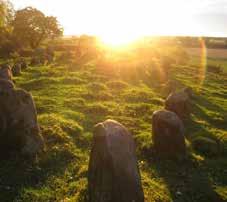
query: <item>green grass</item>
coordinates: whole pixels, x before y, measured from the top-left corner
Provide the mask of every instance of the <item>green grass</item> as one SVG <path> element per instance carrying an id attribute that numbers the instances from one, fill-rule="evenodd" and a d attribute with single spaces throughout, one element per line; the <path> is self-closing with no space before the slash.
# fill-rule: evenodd
<path id="1" fill-rule="evenodd" d="M 206 60 L 207 65 L 215 65 L 213 66 L 220 65 L 222 67 L 225 73 L 227 72 L 227 59 L 223 58 L 219 58 L 207 57 Z M 201 63 L 201 58 L 196 56 L 193 56 L 190 62 L 191 62 L 191 65 L 200 65 Z"/>
<path id="2" fill-rule="evenodd" d="M 182 86 L 186 85 L 192 87 L 195 93 L 192 118 L 186 124 L 186 135 L 188 142 L 188 155 L 183 159 L 172 161 L 157 159 L 152 150 L 151 118 L 153 111 L 163 108 L 164 99 L 166 95 L 161 87 L 153 86 L 144 80 L 130 82 L 129 80 L 94 72 L 95 65 L 90 64 L 73 71 L 64 66 L 53 65 L 49 66 L 28 68 L 20 77 L 16 78 L 16 85 L 31 92 L 36 103 L 41 131 L 46 143 L 46 150 L 32 162 L 17 156 L 9 160 L 2 160 L 0 166 L 0 201 L 32 201 L 36 202 L 51 201 L 86 201 L 87 191 L 87 172 L 92 136 L 92 129 L 95 124 L 108 118 L 118 120 L 130 130 L 136 142 L 138 159 L 146 202 L 210 202 L 227 201 L 227 116 L 226 88 L 227 78 L 223 75 L 216 75 L 207 72 L 203 81 L 198 79 L 198 68 L 193 65 L 196 61 L 192 61 L 188 65 L 175 67 L 171 74 L 172 79 L 177 80 Z M 196 136 L 206 137 L 220 142 L 221 148 L 219 153 L 213 157 L 192 149 L 191 143 Z"/>

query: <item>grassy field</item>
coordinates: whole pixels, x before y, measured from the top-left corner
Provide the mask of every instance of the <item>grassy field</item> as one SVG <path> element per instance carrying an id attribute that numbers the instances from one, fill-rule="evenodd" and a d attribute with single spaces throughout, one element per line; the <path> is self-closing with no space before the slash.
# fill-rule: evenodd
<path id="1" fill-rule="evenodd" d="M 227 49 L 214 49 L 208 48 L 207 51 L 207 56 L 208 58 L 221 59 L 226 59 L 227 57 Z M 199 48 L 188 48 L 187 51 L 190 55 L 197 56 L 199 56 L 201 53 L 201 49 Z"/>
<path id="2" fill-rule="evenodd" d="M 178 82 L 180 86 L 191 86 L 195 93 L 192 118 L 186 123 L 186 133 L 188 149 L 188 155 L 183 159 L 179 159 L 174 161 L 158 159 L 152 151 L 151 128 L 151 119 L 153 111 L 163 108 L 164 103 L 167 93 L 161 87 L 150 84 L 142 79 L 132 80 L 123 77 L 111 76 L 96 71 L 97 64 L 91 60 L 82 65 L 76 65 L 69 68 L 69 65 L 60 65 L 56 64 L 48 66 L 30 67 L 15 79 L 17 87 L 23 88 L 32 93 L 37 107 L 39 124 L 46 143 L 46 151 L 38 156 L 32 163 L 17 156 L 9 160 L 0 161 L 0 201 L 36 202 L 55 201 L 86 201 L 87 191 L 87 173 L 90 148 L 91 150 L 92 131 L 94 124 L 109 118 L 115 119 L 127 127 L 133 135 L 136 142 L 138 160 L 146 202 L 212 202 L 227 201 L 227 101 L 227 90 L 226 86 L 227 80 L 225 76 L 206 72 L 203 81 L 200 80 L 198 66 L 195 59 L 186 65 L 176 65 L 171 72 L 171 78 Z M 207 137 L 219 141 L 222 149 L 218 154 L 210 155 L 193 150 L 191 143 L 196 136 Z"/>
<path id="3" fill-rule="evenodd" d="M 206 61 L 208 65 L 220 65 L 226 73 L 227 71 L 227 49 L 207 49 Z M 193 60 L 191 60 L 192 64 L 199 64 L 203 56 L 201 54 L 201 49 L 199 48 L 188 48 L 187 51 L 189 55 L 191 55 L 192 58 L 193 56 Z"/>

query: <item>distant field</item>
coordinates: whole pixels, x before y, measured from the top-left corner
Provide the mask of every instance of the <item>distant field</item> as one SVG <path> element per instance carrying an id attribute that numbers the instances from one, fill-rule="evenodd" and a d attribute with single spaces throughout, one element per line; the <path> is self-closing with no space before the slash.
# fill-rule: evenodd
<path id="1" fill-rule="evenodd" d="M 207 64 L 210 65 L 221 65 L 226 73 L 227 71 L 227 49 L 207 49 Z M 197 65 L 201 63 L 201 49 L 199 48 L 190 48 L 186 49 L 187 53 L 191 56 L 190 64 L 193 65 Z"/>
<path id="2" fill-rule="evenodd" d="M 222 59 L 226 59 L 227 61 L 227 49 L 207 49 L 207 57 L 210 58 Z M 192 55 L 193 56 L 200 56 L 201 54 L 201 48 L 188 48 L 187 50 L 188 54 Z"/>

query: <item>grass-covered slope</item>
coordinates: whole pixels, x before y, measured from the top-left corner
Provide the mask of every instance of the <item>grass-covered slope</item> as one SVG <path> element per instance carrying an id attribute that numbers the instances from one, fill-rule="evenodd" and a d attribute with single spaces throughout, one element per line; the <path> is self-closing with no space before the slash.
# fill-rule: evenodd
<path id="1" fill-rule="evenodd" d="M 108 118 L 118 120 L 131 131 L 136 142 L 138 159 L 146 201 L 164 202 L 177 201 L 191 202 L 195 201 L 206 202 L 227 201 L 227 104 L 226 100 L 227 92 L 226 86 L 227 80 L 224 75 L 216 75 L 208 72 L 203 83 L 198 75 L 198 67 L 188 66 L 178 66 L 173 69 L 171 77 L 179 82 L 179 86 L 191 86 L 196 93 L 194 100 L 192 120 L 188 121 L 186 128 L 186 134 L 189 154 L 186 158 L 173 161 L 167 161 L 156 159 L 156 155 L 152 152 L 151 129 L 151 119 L 153 111 L 163 108 L 166 91 L 160 86 L 150 85 L 142 79 L 129 79 L 97 73 L 95 64 L 91 62 L 76 69 L 57 65 L 38 67 L 31 67 L 24 71 L 20 77 L 16 78 L 16 85 L 27 90 L 32 93 L 37 107 L 39 124 L 46 143 L 46 151 L 38 156 L 36 160 L 32 162 L 16 157 L 9 160 L 2 160 L 0 164 L 0 201 L 34 201 L 38 202 L 53 201 L 86 201 L 87 181 L 87 172 L 92 136 L 92 129 L 95 124 Z M 200 136 L 212 139 L 220 145 L 219 150 L 213 153 L 199 152 L 192 149 L 191 144 L 195 138 Z"/>

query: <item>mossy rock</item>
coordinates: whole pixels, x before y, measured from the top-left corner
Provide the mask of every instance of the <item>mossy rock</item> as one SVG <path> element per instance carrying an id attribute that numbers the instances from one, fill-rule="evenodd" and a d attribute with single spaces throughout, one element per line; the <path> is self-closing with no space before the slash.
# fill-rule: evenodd
<path id="1" fill-rule="evenodd" d="M 199 136 L 195 138 L 192 141 L 192 145 L 193 149 L 194 149 L 200 153 L 201 153 L 207 156 L 215 156 L 219 154 L 220 152 L 220 147 L 218 143 L 218 142 L 213 139 L 207 137 Z"/>

